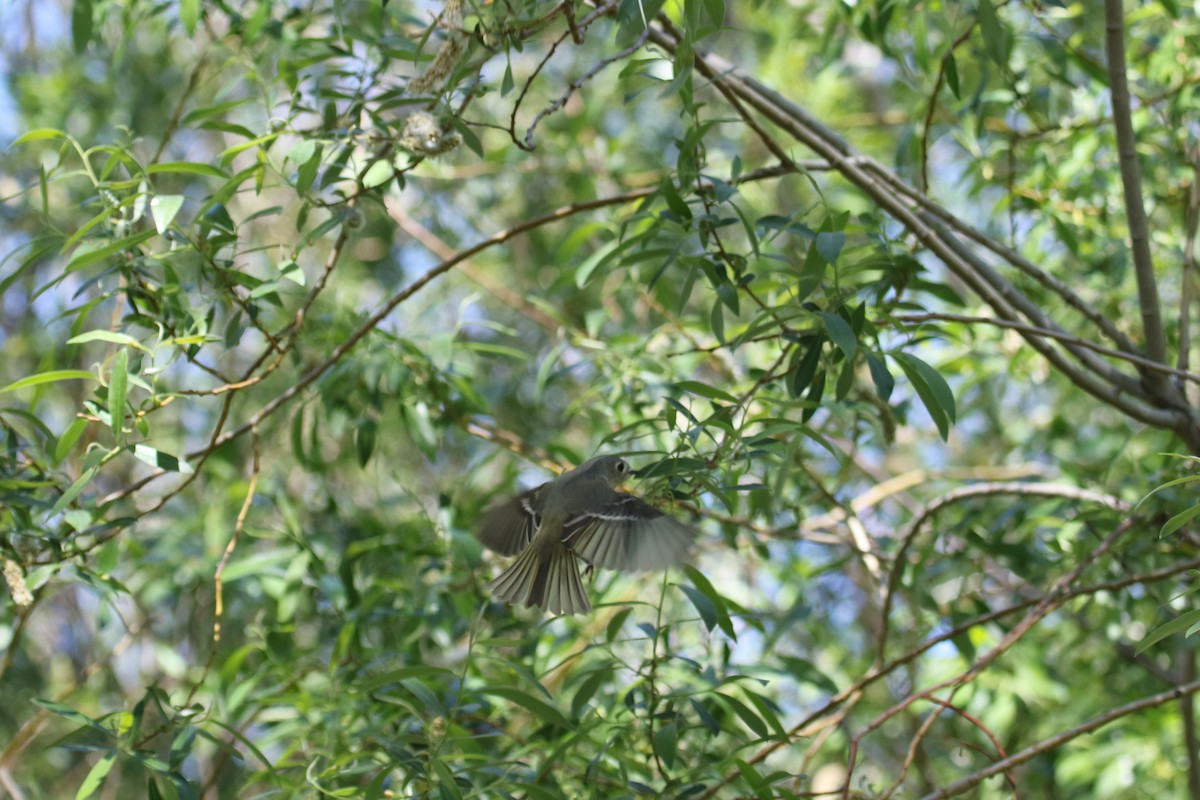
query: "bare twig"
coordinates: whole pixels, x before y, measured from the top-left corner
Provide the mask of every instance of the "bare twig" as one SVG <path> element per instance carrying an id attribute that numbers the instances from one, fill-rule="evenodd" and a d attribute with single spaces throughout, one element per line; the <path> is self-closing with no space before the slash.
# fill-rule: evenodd
<path id="1" fill-rule="evenodd" d="M 1189 372 L 1182 368 L 1174 368 L 1151 360 L 1142 356 L 1108 347 L 1061 332 L 1013 321 L 969 315 L 928 312 L 930 313 L 894 315 L 891 319 L 900 322 L 917 324 L 934 321 L 947 321 L 971 324 L 985 324 L 1070 343 L 1116 359 L 1123 360 L 1147 370 L 1169 374 L 1184 380 L 1200 383 L 1200 374 Z M 876 324 L 884 324 L 887 320 L 879 320 Z"/>
<path id="2" fill-rule="evenodd" d="M 848 799 L 859 748 L 863 738 L 906 709 L 918 700 L 930 697 L 936 692 L 949 688 L 951 697 L 961 687 L 973 680 L 1019 641 L 1053 610 L 1067 600 L 1069 588 L 1089 566 L 1106 553 L 1127 533 L 1141 522 L 1136 518 L 1130 518 L 1121 523 L 1101 544 L 1087 554 L 1072 571 L 1055 582 L 1053 587 L 996 645 L 981 656 L 966 670 L 957 676 L 943 680 L 919 692 L 912 693 L 876 717 L 850 740 L 845 781 L 843 785 L 843 797 Z"/>
<path id="3" fill-rule="evenodd" d="M 886 664 L 873 668 L 848 687 L 840 691 L 788 729 L 788 738 L 777 740 L 763 747 L 746 761 L 751 765 L 760 763 L 795 739 L 807 737 L 827 728 L 830 719 L 836 719 L 836 724 L 840 724 L 843 717 L 841 710 L 856 702 L 868 687 L 914 661 L 923 654 L 938 645 L 964 635 L 974 628 L 994 622 L 1042 603 L 1048 595 L 1025 600 L 1007 607 L 980 615 L 931 637 L 921 644 Z M 1166 580 L 1191 570 L 1200 568 L 1200 557 L 1150 572 L 1126 576 L 1119 579 L 1068 589 L 1060 599 L 1060 604 L 1077 597 L 1117 591 L 1136 584 L 1147 584 Z M 724 787 L 738 778 L 742 773 L 735 769 L 725 775 L 700 796 L 700 800 L 710 800 Z"/>
<path id="4" fill-rule="evenodd" d="M 1056 497 L 1103 505 L 1117 511 L 1129 511 L 1129 504 L 1116 497 L 1065 484 L 994 482 L 974 484 L 951 491 L 926 505 L 908 525 L 900 537 L 900 543 L 887 584 L 883 605 L 877 658 L 882 663 L 890 628 L 890 613 L 896 591 L 904 572 L 908 551 L 917 534 L 926 521 L 943 508 L 964 499 L 984 496 L 1013 495 Z"/>
<path id="5" fill-rule="evenodd" d="M 959 780 L 937 791 L 925 795 L 921 800 L 940 800 L 960 794 L 974 787 L 988 778 L 1016 767 L 1043 753 L 1050 751 L 1081 735 L 1092 732 L 1113 721 L 1166 703 L 1176 699 L 1188 697 L 1200 690 L 1200 680 L 1195 680 L 1164 692 L 1114 708 L 1079 725 L 1057 734 L 997 762 L 980 771 Z"/>
<path id="6" fill-rule="evenodd" d="M 617 53 L 603 59 L 597 63 L 582 75 L 571 82 L 563 93 L 546 107 L 540 110 L 528 127 L 525 135 L 524 142 L 517 144 L 523 149 L 529 151 L 534 149 L 533 138 L 535 130 L 542 120 L 564 107 L 572 94 L 577 91 L 588 81 L 608 66 L 613 63 L 624 59 L 641 49 L 647 39 L 649 32 L 647 27 L 632 44 Z"/>
<path id="7" fill-rule="evenodd" d="M 255 433 L 252 437 L 253 460 L 246 495 L 240 510 L 236 518 L 233 530 L 215 570 L 213 578 L 214 590 L 214 617 L 210 651 L 201 674 L 194 683 L 183 706 L 189 706 L 211 670 L 221 641 L 221 625 L 223 613 L 223 590 L 222 577 L 244 529 L 246 520 L 255 496 L 257 484 L 260 473 L 260 450 L 258 437 Z"/>
<path id="8" fill-rule="evenodd" d="M 954 51 L 971 37 L 977 25 L 977 18 L 973 18 L 964 31 L 951 43 L 946 52 L 939 61 L 938 70 L 933 88 L 929 95 L 928 106 L 922 128 L 920 152 L 920 189 L 925 192 L 929 190 L 928 167 L 928 159 L 930 143 L 930 136 L 933 125 L 933 119 L 937 109 L 937 101 L 946 77 L 948 63 L 953 57 Z"/>

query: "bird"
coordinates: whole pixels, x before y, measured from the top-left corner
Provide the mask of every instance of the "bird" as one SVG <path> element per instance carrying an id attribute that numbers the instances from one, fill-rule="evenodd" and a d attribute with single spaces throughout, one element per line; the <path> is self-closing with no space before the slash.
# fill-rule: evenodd
<path id="1" fill-rule="evenodd" d="M 694 542 L 695 530 L 638 498 L 615 490 L 631 472 L 628 462 L 617 456 L 598 456 L 552 480 L 485 511 L 477 538 L 490 549 L 504 556 L 519 557 L 487 586 L 497 597 L 510 604 L 537 607 L 552 614 L 585 614 L 592 609 L 581 579 L 578 559 L 592 567 L 632 571 L 665 569 L 684 560 Z"/>

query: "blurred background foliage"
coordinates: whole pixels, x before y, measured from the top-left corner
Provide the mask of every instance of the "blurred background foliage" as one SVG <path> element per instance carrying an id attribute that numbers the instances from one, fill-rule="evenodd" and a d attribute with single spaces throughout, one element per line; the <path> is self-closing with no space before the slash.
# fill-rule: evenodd
<path id="1" fill-rule="evenodd" d="M 4 14 L 0 176 L 0 553 L 9 590 L 0 620 L 0 795 L 12 797 L 947 797 L 1200 797 L 1190 599 L 1197 559 L 1192 458 L 1199 435 L 1188 349 L 1196 319 L 1197 17 L 1176 2 L 1126 3 L 1126 60 L 1168 359 L 1148 355 L 1114 127 L 1104 19 L 1090 4 L 875 2 L 488 3 L 16 0 Z M 491 602 L 484 584 L 502 565 L 472 537 L 481 509 L 600 452 L 626 454 L 639 471 L 633 490 L 702 531 L 692 565 L 660 576 L 597 575 L 589 618 L 551 619 Z M 988 270 L 1035 310 L 1011 315 L 972 282 Z M 978 257 L 968 273 L 947 265 L 940 225 Z M 1101 389 L 1037 350 L 1039 343 L 1081 364 L 1084 347 Z M 752 111 L 755 96 L 781 113 Z"/>

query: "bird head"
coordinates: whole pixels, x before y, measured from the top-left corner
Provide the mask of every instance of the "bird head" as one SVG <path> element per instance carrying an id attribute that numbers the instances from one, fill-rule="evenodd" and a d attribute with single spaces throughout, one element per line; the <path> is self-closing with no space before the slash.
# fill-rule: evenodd
<path id="1" fill-rule="evenodd" d="M 631 468 L 624 459 L 614 456 L 600 456 L 587 461 L 576 470 L 581 477 L 602 480 L 614 487 L 624 482 L 631 472 Z"/>

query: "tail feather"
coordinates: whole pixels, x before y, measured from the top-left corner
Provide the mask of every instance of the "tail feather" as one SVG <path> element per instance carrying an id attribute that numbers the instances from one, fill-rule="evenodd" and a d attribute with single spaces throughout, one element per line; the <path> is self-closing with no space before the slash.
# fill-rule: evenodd
<path id="1" fill-rule="evenodd" d="M 528 547 L 518 559 L 488 585 L 498 598 L 513 605 L 522 604 L 531 607 L 535 606 L 554 614 L 573 614 L 586 613 L 592 609 L 586 595 L 575 557 L 567 548 L 555 548 L 547 559 L 540 558 L 536 548 Z"/>

